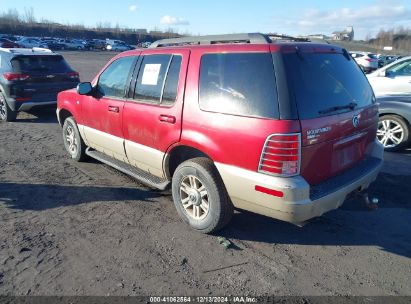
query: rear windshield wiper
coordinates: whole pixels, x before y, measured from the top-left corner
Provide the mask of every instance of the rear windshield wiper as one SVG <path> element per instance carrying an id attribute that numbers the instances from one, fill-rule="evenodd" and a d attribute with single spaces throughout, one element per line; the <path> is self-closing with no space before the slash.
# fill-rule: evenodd
<path id="1" fill-rule="evenodd" d="M 353 110 L 358 104 L 354 102 L 352 102 L 346 105 L 340 106 L 336 106 L 332 107 L 322 110 L 319 111 L 319 114 L 327 114 L 338 111 L 348 109 Z"/>

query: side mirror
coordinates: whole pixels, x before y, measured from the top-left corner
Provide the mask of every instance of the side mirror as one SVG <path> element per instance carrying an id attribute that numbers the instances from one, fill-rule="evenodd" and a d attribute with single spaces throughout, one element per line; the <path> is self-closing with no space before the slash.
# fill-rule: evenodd
<path id="1" fill-rule="evenodd" d="M 386 71 L 384 70 L 382 71 L 380 71 L 378 75 L 378 76 L 382 77 L 386 77 Z"/>
<path id="2" fill-rule="evenodd" d="M 90 82 L 81 82 L 83 83 L 79 83 L 77 87 L 77 93 L 81 95 L 90 95 L 93 90 L 93 88 Z"/>

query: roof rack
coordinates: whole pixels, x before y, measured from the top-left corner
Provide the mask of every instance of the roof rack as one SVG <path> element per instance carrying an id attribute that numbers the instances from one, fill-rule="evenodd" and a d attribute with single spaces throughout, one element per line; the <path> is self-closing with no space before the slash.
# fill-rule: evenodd
<path id="1" fill-rule="evenodd" d="M 3 51 L 9 53 L 15 54 L 24 53 L 26 54 L 32 52 L 30 53 L 39 52 L 51 53 L 55 54 L 52 50 L 44 48 L 35 47 L 31 48 L 1 48 L 0 46 L 0 51 Z"/>
<path id="2" fill-rule="evenodd" d="M 208 45 L 212 44 L 235 43 L 263 44 L 268 44 L 272 42 L 270 38 L 267 35 L 259 33 L 249 33 L 245 34 L 239 34 L 217 35 L 197 36 L 166 39 L 159 40 L 151 44 L 149 48 L 167 47 L 171 46 L 194 45 Z"/>
<path id="3" fill-rule="evenodd" d="M 37 51 L 35 52 L 42 52 L 53 53 L 53 51 L 49 49 L 46 48 L 34 47 L 32 49 L 33 52 Z"/>
<path id="4" fill-rule="evenodd" d="M 304 42 L 309 42 L 311 41 L 307 38 L 299 37 L 295 37 L 287 35 L 277 34 L 267 34 L 267 35 L 271 40 L 272 41 L 287 41 Z"/>
<path id="5" fill-rule="evenodd" d="M 4 48 L 0 47 L 0 51 L 11 53 L 11 49 L 7 48 Z"/>

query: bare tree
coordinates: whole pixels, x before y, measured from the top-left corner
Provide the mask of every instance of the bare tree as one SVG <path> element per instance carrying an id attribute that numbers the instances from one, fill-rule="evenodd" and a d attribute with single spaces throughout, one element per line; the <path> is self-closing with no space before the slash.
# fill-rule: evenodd
<path id="1" fill-rule="evenodd" d="M 36 21 L 34 13 L 34 11 L 33 7 L 29 7 L 31 8 L 24 8 L 24 15 L 23 20 L 30 25 L 33 25 Z"/>

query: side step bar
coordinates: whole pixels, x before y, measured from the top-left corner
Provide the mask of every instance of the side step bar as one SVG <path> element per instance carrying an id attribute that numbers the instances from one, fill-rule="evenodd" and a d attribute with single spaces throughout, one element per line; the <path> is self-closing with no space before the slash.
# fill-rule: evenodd
<path id="1" fill-rule="evenodd" d="M 134 178 L 147 186 L 161 190 L 165 190 L 169 185 L 171 181 L 163 180 L 147 172 L 132 166 L 107 155 L 98 151 L 87 148 L 86 150 L 86 154 L 91 157 L 116 169 Z"/>

